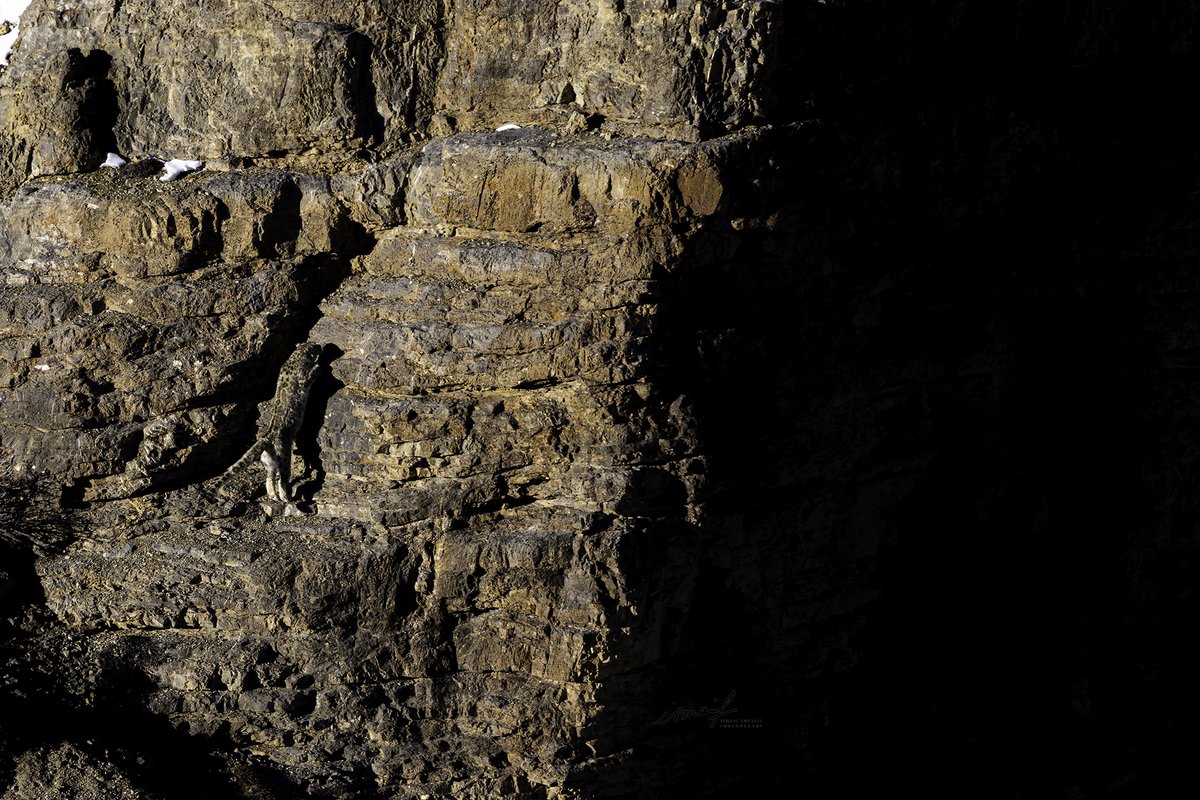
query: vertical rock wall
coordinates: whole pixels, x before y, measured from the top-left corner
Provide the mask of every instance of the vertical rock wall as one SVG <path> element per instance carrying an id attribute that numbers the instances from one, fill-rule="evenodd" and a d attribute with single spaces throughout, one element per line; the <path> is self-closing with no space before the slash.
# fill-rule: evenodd
<path id="1" fill-rule="evenodd" d="M 917 784 L 936 794 L 1103 796 L 1123 788 L 1153 794 L 1188 766 L 1191 661 L 1178 642 L 1193 628 L 1190 387 L 1196 166 L 1190 108 L 1196 20 L 1167 6 L 1020 2 L 1003 11 L 966 3 L 782 2 L 222 2 L 184 7 L 167 0 L 32 2 L 0 92 L 0 456 L 5 481 L 63 513 L 43 536 L 6 536 L 0 752 L 10 800 L 100 784 L 110 795 L 153 798 L 686 797 L 747 793 L 870 796 Z M 279 414 L 276 386 L 289 353 L 306 342 L 323 348 L 295 447 L 294 510 L 257 495 L 223 496 L 219 480 Z M 157 182 L 149 157 L 206 158 L 207 168 L 171 184 Z M 110 148 L 133 158 L 124 171 L 94 169 Z"/>
<path id="2" fill-rule="evenodd" d="M 688 284 L 703 279 L 704 229 L 729 226 L 728 192 L 750 181 L 756 144 L 778 149 L 792 134 L 759 130 L 781 17 L 775 4 L 356 3 L 340 10 L 313 3 L 228 2 L 184 10 L 171 2 L 33 3 L 11 66 L 0 78 L 5 200 L 0 222 L 4 278 L 4 402 L 0 442 L 9 481 L 48 475 L 77 524 L 78 537 L 36 563 L 47 619 L 11 633 L 26 666 L 63 651 L 33 706 L 65 730 L 113 724 L 94 771 L 114 770 L 113 784 L 171 796 L 218 791 L 283 797 L 538 796 L 626 791 L 686 621 L 702 542 L 706 457 L 689 385 L 698 364 L 674 328 Z M 213 487 L 271 419 L 277 375 L 289 352 L 304 341 L 324 348 L 320 370 L 296 444 L 296 516 L 250 496 L 229 504 Z M 65 755 L 51 733 L 10 734 L 17 797 L 56 779 Z M 187 788 L 155 771 L 165 749 L 218 758 L 215 774 Z M 206 158 L 207 170 L 164 185 L 145 166 L 149 157 Z M 135 162 L 121 171 L 94 169 L 108 149 Z M 685 759 L 675 757 L 654 780 L 668 781 Z"/>

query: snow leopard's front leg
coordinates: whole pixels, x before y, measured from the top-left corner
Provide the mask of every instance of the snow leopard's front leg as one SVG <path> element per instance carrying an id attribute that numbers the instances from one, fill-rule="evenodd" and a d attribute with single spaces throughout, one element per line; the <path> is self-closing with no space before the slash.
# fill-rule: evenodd
<path id="1" fill-rule="evenodd" d="M 286 474 L 291 471 L 285 467 L 290 461 L 290 453 L 288 458 L 284 459 L 279 458 L 272 443 L 266 443 L 263 448 L 260 459 L 266 470 L 266 492 L 268 499 L 278 502 L 290 502 L 290 476 Z"/>

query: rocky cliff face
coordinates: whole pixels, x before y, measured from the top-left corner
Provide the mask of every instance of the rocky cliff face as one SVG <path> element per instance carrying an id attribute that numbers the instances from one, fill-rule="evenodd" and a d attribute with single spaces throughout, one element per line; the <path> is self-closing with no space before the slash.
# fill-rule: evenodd
<path id="1" fill-rule="evenodd" d="M 1180 679 L 1190 662 L 1163 642 L 1191 628 L 1190 409 L 1196 156 L 1174 76 L 1195 65 L 1195 20 L 1181 9 L 1023 2 L 1002 13 L 963 2 L 927 3 L 916 16 L 879 3 L 610 0 L 404 2 L 33 0 L 0 87 L 0 506 L 4 623 L 0 670 L 0 767 L 9 800 L 75 795 L 144 798 L 689 797 L 763 790 L 847 798 L 915 784 L 1017 796 L 1035 784 L 1066 798 L 1145 788 L 1186 763 L 1179 725 L 1200 704 Z M 205 159 L 207 168 L 163 184 L 154 159 Z M 319 353 L 311 386 L 294 374 L 295 353 Z M 292 465 L 285 498 L 266 479 L 281 457 Z M 132 159 L 120 170 L 96 168 L 108 150 Z"/>
<path id="2" fill-rule="evenodd" d="M 104 783 L 110 796 L 383 797 L 548 796 L 634 791 L 633 748 L 667 708 L 657 696 L 693 603 L 707 466 L 690 381 L 699 359 L 677 326 L 692 282 L 710 282 L 712 265 L 736 263 L 732 194 L 773 175 L 769 157 L 796 133 L 764 128 L 783 13 L 774 3 L 331 3 L 234 1 L 186 6 L 164 0 L 33 2 L 0 89 L 0 267 L 3 271 L 0 448 L 8 485 L 53 496 L 72 532 L 40 547 L 35 569 L 27 620 L 10 630 L 11 708 L 46 718 L 46 729 L 4 723 L 12 798 L 38 797 L 50 787 Z M 304 343 L 322 353 L 296 438 L 290 508 L 264 497 L 265 471 L 250 457 L 251 491 L 229 497 L 223 478 L 287 407 L 281 366 Z M 162 184 L 150 159 L 204 158 L 207 169 Z M 96 169 L 108 150 L 132 159 L 123 169 Z M 651 782 L 667 781 L 684 760 L 676 757 Z"/>

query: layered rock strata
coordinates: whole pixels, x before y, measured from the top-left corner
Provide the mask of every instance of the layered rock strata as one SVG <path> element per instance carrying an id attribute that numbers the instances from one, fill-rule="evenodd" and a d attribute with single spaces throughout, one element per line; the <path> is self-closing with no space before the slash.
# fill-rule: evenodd
<path id="1" fill-rule="evenodd" d="M 787 140 L 746 124 L 762 121 L 780 16 L 774 4 L 404 4 L 223 3 L 180 16 L 168 2 L 34 2 L 22 20 L 22 37 L 0 84 L 0 138 L 5 144 L 0 250 L 3 278 L 0 447 L 9 477 L 52 476 L 78 527 L 77 542 L 41 557 L 36 568 L 54 634 L 26 626 L 25 659 L 69 636 L 78 655 L 50 672 L 70 714 L 109 721 L 127 712 L 153 730 L 165 722 L 226 764 L 232 786 L 280 797 L 548 796 L 602 790 L 591 773 L 619 774 L 656 713 L 651 696 L 687 617 L 703 514 L 706 462 L 686 375 L 698 365 L 671 326 L 685 297 L 700 231 L 729 224 L 729 192 L 756 177 L 748 152 Z M 291 352 L 309 345 L 323 354 L 296 440 L 289 515 L 262 499 L 231 505 L 207 489 L 250 447 L 271 413 L 279 369 Z M 135 764 L 151 744 L 121 732 L 113 786 L 184 795 Z M 19 764 L 17 787 L 50 780 L 65 752 L 48 742 Z M 150 158 L 206 158 L 208 168 L 165 185 L 155 180 Z M 94 170 L 106 149 L 133 157 L 122 170 Z M 486 133 L 509 120 L 525 127 Z"/>
<path id="2" fill-rule="evenodd" d="M 1008 4 L 705 0 L 461 0 L 404 2 L 33 0 L 0 87 L 0 499 L 0 722 L 0 776 L 7 800 L 42 800 L 50 792 L 169 800 L 457 797 L 885 796 L 908 784 L 935 796 L 1168 796 L 1193 777 L 1196 660 L 1186 645 L 1195 627 L 1195 261 L 1197 224 L 1196 16 L 1187 4 L 1020 2 Z M 279 373 L 305 347 L 321 349 L 284 491 L 210 492 L 300 392 Z M 160 184 L 156 165 L 169 158 L 204 159 L 206 169 Z M 133 161 L 120 171 L 95 170 L 110 149 Z"/>

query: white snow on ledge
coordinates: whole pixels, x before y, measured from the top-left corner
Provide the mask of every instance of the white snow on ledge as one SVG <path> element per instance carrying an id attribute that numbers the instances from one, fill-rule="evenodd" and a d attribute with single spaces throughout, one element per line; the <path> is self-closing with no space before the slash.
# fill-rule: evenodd
<path id="1" fill-rule="evenodd" d="M 195 160 L 171 159 L 163 164 L 165 174 L 159 177 L 159 181 L 166 182 L 172 181 L 185 174 L 202 169 L 205 165 L 204 161 Z"/>
<path id="2" fill-rule="evenodd" d="M 0 21 L 6 20 L 15 24 L 13 28 L 9 33 L 0 36 L 0 64 L 7 65 L 10 53 L 18 34 L 18 22 L 20 17 L 32 0 L 0 0 Z"/>

